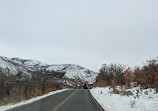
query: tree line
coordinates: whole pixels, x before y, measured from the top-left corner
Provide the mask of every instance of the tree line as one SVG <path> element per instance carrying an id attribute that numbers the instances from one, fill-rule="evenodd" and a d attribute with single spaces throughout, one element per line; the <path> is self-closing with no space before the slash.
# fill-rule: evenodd
<path id="1" fill-rule="evenodd" d="M 12 102 L 16 102 L 27 99 L 38 96 L 42 95 L 51 91 L 58 90 L 58 89 L 62 89 L 64 87 L 63 84 L 57 82 L 49 76 L 51 75 L 44 74 L 41 72 L 33 72 L 33 74 L 31 75 L 25 75 L 21 73 L 23 72 L 18 72 L 20 73 L 16 75 L 6 74 L 1 71 L 0 72 L 0 104 L 4 104 Z"/>
<path id="2" fill-rule="evenodd" d="M 158 58 L 157 58 L 150 60 L 146 62 L 146 64 L 141 67 L 136 67 L 132 69 L 131 67 L 127 67 L 121 64 L 119 64 L 113 63 L 109 65 L 103 64 L 99 72 L 99 74 L 96 80 L 95 86 L 103 87 L 108 86 L 114 86 L 118 85 L 123 86 L 123 84 L 126 88 L 130 88 L 135 86 L 139 86 L 143 88 L 155 88 L 158 93 Z"/>

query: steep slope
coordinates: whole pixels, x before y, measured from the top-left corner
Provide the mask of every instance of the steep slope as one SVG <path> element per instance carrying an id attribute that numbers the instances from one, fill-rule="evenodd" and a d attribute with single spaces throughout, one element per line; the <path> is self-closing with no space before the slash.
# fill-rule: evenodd
<path id="1" fill-rule="evenodd" d="M 65 64 L 61 65 L 52 65 L 47 68 L 46 69 L 46 70 L 52 72 L 50 71 L 57 72 L 65 73 L 64 76 L 64 78 L 68 78 L 77 80 L 81 80 L 87 82 L 92 83 L 94 82 L 97 75 L 98 74 L 94 72 L 78 65 L 70 64 Z"/>
<path id="2" fill-rule="evenodd" d="M 60 79 L 65 78 L 70 79 L 77 80 L 89 83 L 93 83 L 94 82 L 96 77 L 98 74 L 92 71 L 78 65 L 70 64 L 66 64 L 56 65 L 58 64 L 52 65 L 44 64 L 44 63 L 34 60 L 21 59 L 17 58 L 10 58 L 12 59 L 5 57 L 0 57 L 0 68 L 4 73 L 9 74 L 17 75 L 19 73 L 27 74 L 28 75 L 32 75 L 33 72 L 37 71 L 41 71 L 45 74 L 47 74 L 51 75 L 55 78 L 59 78 Z"/>
<path id="3" fill-rule="evenodd" d="M 7 74 L 11 74 L 15 75 L 19 73 L 19 72 L 23 72 L 23 74 L 27 74 L 30 75 L 29 71 L 31 70 L 29 68 L 24 66 L 24 65 L 16 63 L 12 61 L 11 60 L 11 59 L 4 57 L 0 57 L 0 68 L 2 71 L 3 72 Z"/>

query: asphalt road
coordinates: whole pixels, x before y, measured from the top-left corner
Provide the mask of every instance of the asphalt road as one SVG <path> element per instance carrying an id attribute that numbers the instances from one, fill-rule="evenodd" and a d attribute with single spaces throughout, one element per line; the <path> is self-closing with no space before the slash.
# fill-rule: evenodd
<path id="1" fill-rule="evenodd" d="M 8 111 L 102 111 L 102 110 L 99 106 L 93 99 L 88 90 L 80 89 L 76 90 L 70 90 L 55 94 L 30 104 L 15 108 Z"/>

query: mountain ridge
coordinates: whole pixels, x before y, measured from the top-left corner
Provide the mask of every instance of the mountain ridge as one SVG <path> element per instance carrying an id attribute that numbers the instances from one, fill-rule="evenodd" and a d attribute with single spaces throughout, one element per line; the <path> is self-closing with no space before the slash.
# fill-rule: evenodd
<path id="1" fill-rule="evenodd" d="M 7 74 L 11 74 L 16 75 L 21 72 L 24 74 L 28 75 L 32 75 L 33 72 L 40 71 L 45 72 L 43 73 L 51 75 L 55 78 L 60 78 L 58 79 L 65 78 L 77 80 L 88 83 L 94 83 L 96 78 L 98 74 L 97 73 L 79 65 L 73 64 L 50 64 L 43 63 L 39 61 L 31 59 L 11 58 L 10 58 L 0 56 L 0 68 L 2 71 L 3 72 Z"/>

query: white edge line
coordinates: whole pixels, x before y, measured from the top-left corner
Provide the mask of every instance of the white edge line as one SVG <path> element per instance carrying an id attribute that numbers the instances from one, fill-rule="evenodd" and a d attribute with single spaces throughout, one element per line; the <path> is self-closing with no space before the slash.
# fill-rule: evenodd
<path id="1" fill-rule="evenodd" d="M 93 100 L 97 105 L 101 111 L 105 111 L 101 106 L 100 104 L 99 106 L 99 104 L 95 99 L 91 93 L 89 89 L 88 89 L 91 96 Z"/>

